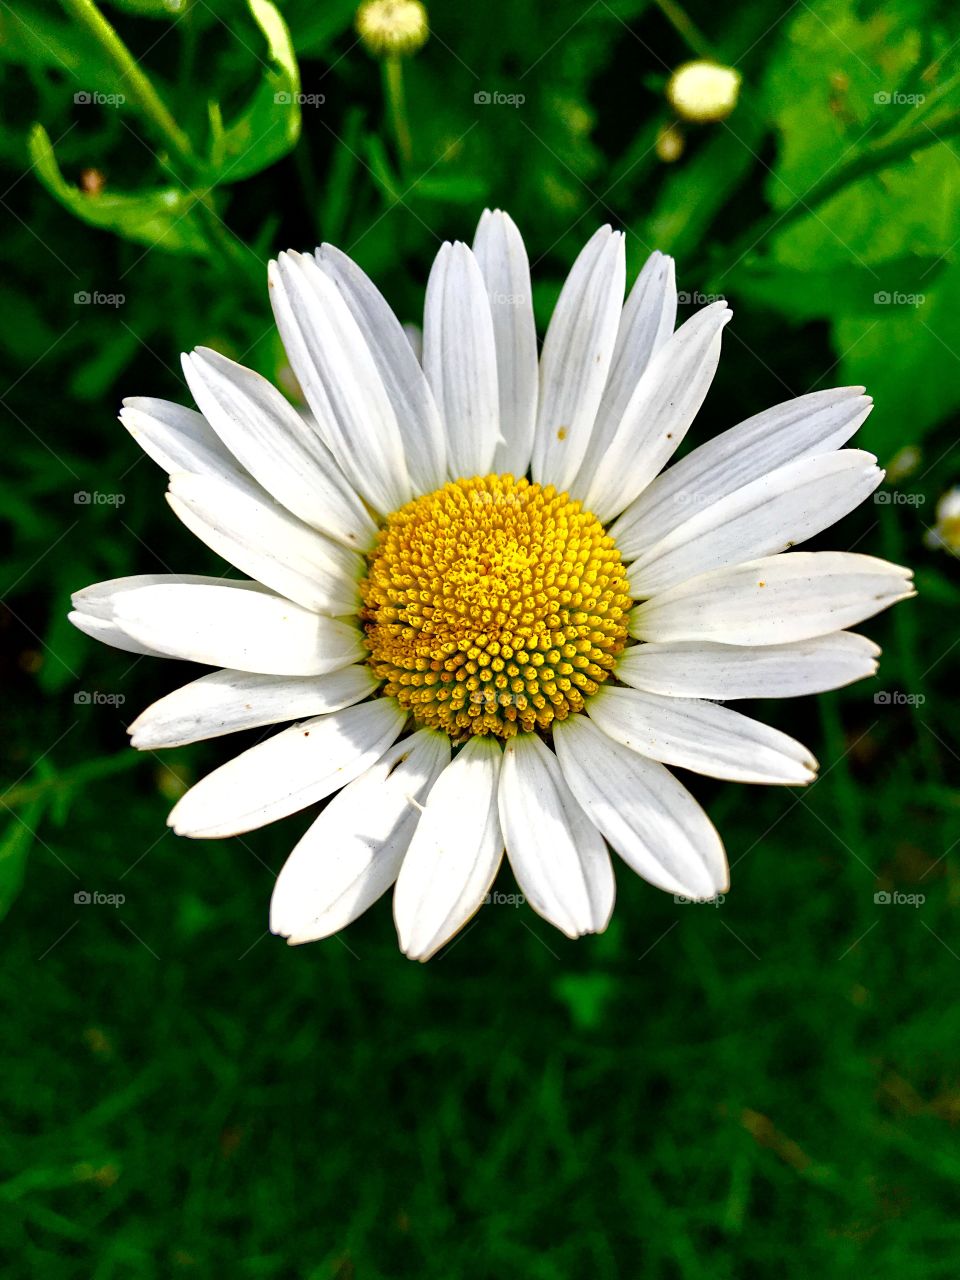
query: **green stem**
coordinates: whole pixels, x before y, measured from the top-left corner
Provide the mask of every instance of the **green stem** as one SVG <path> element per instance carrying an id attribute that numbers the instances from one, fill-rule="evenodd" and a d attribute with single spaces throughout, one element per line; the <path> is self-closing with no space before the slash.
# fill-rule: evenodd
<path id="1" fill-rule="evenodd" d="M 176 155 L 192 167 L 196 167 L 197 162 L 188 136 L 182 131 L 131 53 L 92 0 L 62 0 L 64 7 L 93 37 L 108 56 L 120 74 L 131 97 L 152 122 Z"/>
<path id="2" fill-rule="evenodd" d="M 412 163 L 412 139 L 406 111 L 403 78 L 402 60 L 395 56 L 387 56 L 383 63 L 384 87 L 392 127 L 401 159 L 405 168 Z"/>
<path id="3" fill-rule="evenodd" d="M 32 802 L 51 793 L 117 773 L 132 767 L 144 759 L 140 753 L 125 751 L 113 756 L 89 762 L 39 780 L 16 785 L 0 795 L 0 806 L 15 808 Z"/>
<path id="4" fill-rule="evenodd" d="M 715 57 L 707 40 L 680 4 L 673 0 L 655 0 L 657 6 L 676 31 L 698 57 L 713 61 Z"/>
<path id="5" fill-rule="evenodd" d="M 825 175 L 802 196 L 797 197 L 783 212 L 773 211 L 757 221 L 725 255 L 727 261 L 736 263 L 775 230 L 779 232 L 835 195 L 849 185 L 902 159 L 960 132 L 960 112 L 937 123 L 935 133 L 932 127 L 925 126 L 908 134 L 881 139 Z"/>

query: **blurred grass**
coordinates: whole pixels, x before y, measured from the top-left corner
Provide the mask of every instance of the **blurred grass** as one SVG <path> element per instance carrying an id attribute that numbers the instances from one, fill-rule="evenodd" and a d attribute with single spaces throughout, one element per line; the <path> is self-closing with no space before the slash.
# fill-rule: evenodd
<path id="1" fill-rule="evenodd" d="M 668 167 L 653 152 L 668 71 L 692 52 L 660 7 L 641 2 L 432 8 L 432 41 L 405 70 L 414 159 L 404 166 L 387 123 L 378 70 L 352 35 L 353 4 L 282 4 L 289 44 L 269 7 L 131 0 L 101 10 L 175 124 L 172 134 L 81 20 L 89 5 L 32 2 L 0 9 L 2 201 L 6 215 L 0 355 L 8 427 L 2 480 L 4 736 L 0 855 L 7 1122 L 0 1147 L 0 1243 L 5 1277 L 154 1277 L 637 1276 L 659 1278 L 955 1275 L 960 1095 L 956 844 L 959 840 L 956 561 L 923 545 L 938 496 L 957 480 L 959 103 L 950 8 L 910 1 L 687 9 L 710 49 L 744 73 L 742 102 L 727 124 L 688 130 L 684 157 Z M 866 382 L 879 404 L 858 442 L 888 462 L 907 444 L 919 450 L 912 472 L 816 544 L 875 553 L 916 566 L 920 597 L 863 628 L 885 647 L 879 679 L 829 697 L 758 706 L 757 713 L 812 745 L 824 776 L 805 794 L 691 782 L 726 838 L 734 887 L 720 908 L 677 905 L 622 871 L 615 922 L 606 936 L 571 945 L 526 909 L 490 906 L 444 956 L 423 969 L 398 956 L 387 901 L 338 939 L 292 951 L 264 933 L 271 882 L 307 817 L 227 843 L 180 842 L 163 825 L 177 790 L 225 757 L 222 742 L 153 757 L 127 751 L 124 723 L 189 674 L 93 645 L 63 621 L 70 589 L 123 573 L 215 566 L 165 510 L 162 478 L 113 419 L 122 394 L 183 397 L 178 352 L 203 341 L 285 380 L 263 286 L 266 257 L 332 239 L 377 277 L 404 320 L 418 318 L 429 261 L 442 237 L 469 238 L 484 202 L 509 208 L 529 241 L 541 326 L 580 243 L 606 219 L 626 228 L 633 271 L 653 246 L 676 253 L 681 290 L 726 293 L 736 311 L 719 373 L 692 442 L 788 396 L 840 382 Z M 121 907 L 74 904 L 79 890 L 125 895 Z M 525 95 L 519 108 L 474 103 L 479 90 Z M 875 903 L 876 892 L 924 895 L 921 906 Z M 74 93 L 125 95 L 125 104 L 74 103 Z M 272 114 L 296 81 L 303 109 Z M 124 301 L 74 303 L 80 292 Z"/>

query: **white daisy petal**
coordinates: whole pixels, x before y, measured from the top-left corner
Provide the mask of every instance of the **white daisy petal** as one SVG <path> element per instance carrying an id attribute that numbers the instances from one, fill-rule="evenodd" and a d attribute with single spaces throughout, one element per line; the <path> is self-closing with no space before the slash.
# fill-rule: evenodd
<path id="1" fill-rule="evenodd" d="M 704 811 L 679 781 L 661 764 L 637 754 L 600 731 L 586 716 L 576 715 L 554 725 L 554 742 L 558 760 L 570 789 L 594 825 L 629 866 L 651 884 L 672 893 L 706 899 L 726 890 L 729 878 L 721 839 Z"/>
<path id="2" fill-rule="evenodd" d="M 910 570 L 870 556 L 844 552 L 793 552 L 704 573 L 638 605 L 630 614 L 630 635 L 648 641 L 704 640 L 737 645 L 781 644 L 812 638 L 848 627 L 913 594 Z"/>
<path id="3" fill-rule="evenodd" d="M 420 808 L 432 786 L 450 760 L 451 744 L 446 733 L 425 729 L 394 744 L 375 765 L 335 795 L 292 852 L 279 874 L 271 902 L 270 929 L 297 944 L 330 936 L 352 922 L 393 885 L 420 817 Z"/>
<path id="4" fill-rule="evenodd" d="M 239 462 L 224 445 L 201 413 L 168 401 L 146 397 L 124 398 L 119 420 L 148 456 L 167 472 L 189 471 L 197 474 L 233 477 L 243 472 Z"/>
<path id="5" fill-rule="evenodd" d="M 637 386 L 651 359 L 673 333 L 676 321 L 677 297 L 674 260 L 656 250 L 647 260 L 638 276 L 623 308 L 611 367 L 585 457 L 572 486 L 574 493 L 585 492 L 598 463 L 614 436 Z"/>
<path id="6" fill-rule="evenodd" d="M 345 254 L 331 245 L 325 244 L 317 249 L 316 260 L 321 270 L 332 279 L 341 292 L 364 338 L 396 416 L 411 481 L 417 493 L 431 492 L 442 485 L 446 478 L 446 443 L 440 416 L 431 391 L 408 337 L 386 300 L 366 274 Z"/>
<path id="7" fill-rule="evenodd" d="M 67 616 L 69 622 L 89 637 L 124 652 L 148 656 L 165 656 L 148 646 L 134 640 L 123 632 L 111 621 L 77 611 L 70 611 Z"/>
<path id="8" fill-rule="evenodd" d="M 209 547 L 243 573 L 310 610 L 336 615 L 356 612 L 360 602 L 359 583 L 365 564 L 359 555 L 295 518 L 254 484 L 237 479 L 228 482 L 211 476 L 175 474 L 171 479 L 168 503 L 187 528 Z"/>
<path id="9" fill-rule="evenodd" d="M 445 243 L 437 254 L 428 281 L 424 311 L 423 366 L 446 428 L 448 452 L 447 465 L 450 478 L 490 473 L 500 433 L 496 343 L 490 304 L 480 268 L 471 250 L 464 243 Z"/>
<path id="10" fill-rule="evenodd" d="M 503 840 L 498 819 L 497 785 L 502 756 L 500 744 L 484 736 L 472 736 L 434 784 L 399 873 L 394 896 L 394 916 L 401 948 L 409 958 L 425 961 L 444 945 L 480 907 L 494 880 L 502 858 Z"/>
<path id="11" fill-rule="evenodd" d="M 872 403 L 859 386 L 811 393 L 773 407 L 737 425 L 692 451 L 651 482 L 610 529 L 624 558 L 630 560 L 681 524 L 690 514 L 796 459 L 840 449 L 853 435 L 872 410 Z"/>
<path id="12" fill-rule="evenodd" d="M 392 699 L 380 698 L 294 725 L 244 752 L 202 779 L 179 800 L 167 820 L 177 834 L 197 838 L 220 838 L 253 830 L 303 809 L 340 789 L 371 767 L 399 736 L 407 715 Z"/>
<path id="13" fill-rule="evenodd" d="M 614 687 L 602 687 L 587 703 L 587 713 L 600 730 L 632 750 L 660 762 L 714 777 L 742 782 L 805 785 L 816 778 L 816 759 L 799 743 L 779 731 L 731 709 L 706 701 L 671 697 Z"/>
<path id="14" fill-rule="evenodd" d="M 880 483 L 884 476 L 873 455 L 859 450 L 844 450 L 800 459 L 751 482 L 705 508 L 691 513 L 689 518 L 656 543 L 649 545 L 628 569 L 633 598 L 649 597 L 708 570 L 781 552 L 823 531 L 859 505 Z"/>
<path id="15" fill-rule="evenodd" d="M 375 510 L 386 514 L 407 503 L 412 493 L 399 427 L 382 381 L 362 333 L 340 291 L 309 256 L 283 252 L 269 267 L 271 298 L 278 327 L 291 364 L 317 422 L 322 437 L 345 474 Z"/>
<path id="16" fill-rule="evenodd" d="M 357 626 L 307 611 L 298 605 L 267 592 L 254 583 L 219 583 L 215 585 L 155 585 L 121 593 L 113 605 L 113 620 L 127 635 L 170 656 L 212 666 L 276 675 L 319 675 L 337 670 L 367 655 Z"/>
<path id="17" fill-rule="evenodd" d="M 605 523 L 626 508 L 661 470 L 682 441 L 708 393 L 719 361 L 722 329 L 733 315 L 722 301 L 706 307 L 681 326 L 653 356 L 633 393 L 611 439 L 597 453 L 588 452 L 585 462 L 590 478 L 584 493 L 577 490 L 576 496 L 584 496 L 584 505 Z"/>
<path id="18" fill-rule="evenodd" d="M 603 839 L 572 795 L 552 750 L 534 733 L 513 736 L 505 746 L 498 792 L 499 816 L 510 864 L 524 897 L 537 912 L 571 938 L 605 930 L 614 906 L 615 884 L 611 860 Z"/>
<path id="19" fill-rule="evenodd" d="M 625 283 L 625 252 L 623 235 L 606 226 L 597 231 L 579 255 L 563 287 L 545 336 L 540 365 L 540 391 L 531 468 L 532 480 L 544 485 L 553 484 L 560 492 L 568 489 L 578 472 L 588 446 L 615 349 L 622 308 Z"/>
<path id="20" fill-rule="evenodd" d="M 371 547 L 377 528 L 323 443 L 271 383 L 256 373 L 211 350 L 200 348 L 183 358 L 183 368 L 192 395 L 221 440 L 256 481 L 287 509 L 310 525 L 361 551 Z"/>
<path id="21" fill-rule="evenodd" d="M 506 213 L 487 209 L 481 216 L 474 239 L 473 250 L 485 281 L 494 325 L 499 393 L 499 412 L 501 440 L 496 449 L 493 465 L 495 471 L 522 477 L 529 467 L 536 419 L 538 392 L 538 358 L 529 263 L 522 237 L 513 220 Z"/>
<path id="22" fill-rule="evenodd" d="M 422 367 L 423 344 L 423 331 L 421 325 L 410 322 L 406 322 L 402 326 L 404 334 L 418 362 Z M 446 441 L 444 437 L 444 448 L 446 451 Z"/>
<path id="23" fill-rule="evenodd" d="M 728 700 L 751 698 L 795 697 L 839 688 L 876 673 L 879 648 L 866 637 L 842 631 L 807 640 L 756 647 L 689 641 L 641 644 L 630 648 L 617 660 L 616 677 L 624 683 L 641 690 L 670 696 Z"/>
<path id="24" fill-rule="evenodd" d="M 215 671 L 175 690 L 148 707 L 128 728 L 132 747 L 143 750 L 180 746 L 241 731 L 333 712 L 370 697 L 379 683 L 367 665 L 353 665 L 327 675 L 311 677 L 279 677 L 229 670 Z"/>

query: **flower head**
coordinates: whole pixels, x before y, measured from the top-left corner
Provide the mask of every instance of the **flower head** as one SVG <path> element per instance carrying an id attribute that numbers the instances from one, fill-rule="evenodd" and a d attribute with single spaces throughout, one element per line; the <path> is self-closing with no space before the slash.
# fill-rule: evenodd
<path id="1" fill-rule="evenodd" d="M 528 903 L 571 937 L 604 929 L 614 906 L 613 853 L 658 888 L 703 899 L 727 889 L 725 850 L 707 815 L 665 765 L 744 782 L 805 785 L 817 764 L 802 744 L 720 703 L 831 690 L 875 672 L 877 647 L 846 629 L 911 593 L 908 571 L 862 554 L 792 550 L 859 504 L 883 478 L 872 455 L 845 446 L 872 408 L 859 386 L 812 393 L 759 413 L 669 464 L 709 392 L 730 310 L 718 301 L 675 329 L 677 298 L 672 260 L 654 252 L 625 299 L 624 236 L 605 226 L 587 242 L 565 283 L 538 357 L 528 262 L 521 235 L 506 213 L 484 212 L 472 245 L 443 245 L 428 281 L 421 356 L 373 283 L 337 248 L 281 255 L 268 272 L 274 312 L 293 373 L 310 409 L 301 414 L 264 378 L 207 349 L 184 356 L 184 375 L 200 412 L 155 399 L 126 400 L 120 420 L 170 477 L 168 500 L 177 518 L 245 578 L 141 574 L 77 592 L 72 620 L 88 634 L 127 651 L 191 660 L 216 669 L 150 706 L 130 727 L 134 746 L 153 749 L 288 723 L 201 780 L 177 802 L 168 820 L 179 834 L 200 839 L 246 832 L 327 799 L 282 870 L 272 899 L 271 928 L 296 943 L 337 932 L 394 886 L 394 915 L 403 952 L 424 960 L 446 943 L 486 899 L 505 852 Z"/>
<path id="2" fill-rule="evenodd" d="M 417 52 L 425 43 L 429 34 L 427 12 L 420 0 L 367 0 L 358 9 L 356 19 L 356 30 L 368 51 L 376 57 L 409 56 Z"/>
<path id="3" fill-rule="evenodd" d="M 667 97 L 677 114 L 684 119 L 698 123 L 718 122 L 730 115 L 737 103 L 741 77 L 735 69 L 705 60 L 685 63 L 674 72 L 667 86 Z"/>

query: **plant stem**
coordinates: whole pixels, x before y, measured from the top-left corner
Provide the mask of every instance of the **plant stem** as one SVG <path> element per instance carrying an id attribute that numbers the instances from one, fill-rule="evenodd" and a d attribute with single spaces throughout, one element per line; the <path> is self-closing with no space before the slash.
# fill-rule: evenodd
<path id="1" fill-rule="evenodd" d="M 384 90 L 388 105 L 390 119 L 401 159 L 405 168 L 412 163 L 412 140 L 406 111 L 403 78 L 402 60 L 395 56 L 389 56 L 383 61 Z"/>
<path id="2" fill-rule="evenodd" d="M 908 134 L 885 138 L 867 147 L 845 164 L 826 174 L 803 195 L 798 197 L 783 211 L 772 211 L 756 222 L 725 255 L 727 261 L 737 262 L 775 230 L 779 232 L 835 195 L 849 185 L 902 159 L 960 132 L 960 112 L 942 119 L 934 128 L 926 125 Z"/>
<path id="3" fill-rule="evenodd" d="M 709 43 L 677 0 L 654 0 L 667 20 L 695 54 L 700 58 L 714 61 L 714 56 Z"/>
<path id="4" fill-rule="evenodd" d="M 145 758 L 140 753 L 125 751 L 113 756 L 87 762 L 37 781 L 29 781 L 15 786 L 0 795 L 0 805 L 9 808 L 15 808 L 57 791 L 113 774 L 134 766 Z"/>
<path id="5" fill-rule="evenodd" d="M 195 168 L 197 162 L 188 136 L 182 131 L 131 53 L 92 0 L 62 0 L 64 7 L 93 37 L 107 54 L 120 74 L 131 96 L 143 112 L 153 123 L 178 158 Z"/>

